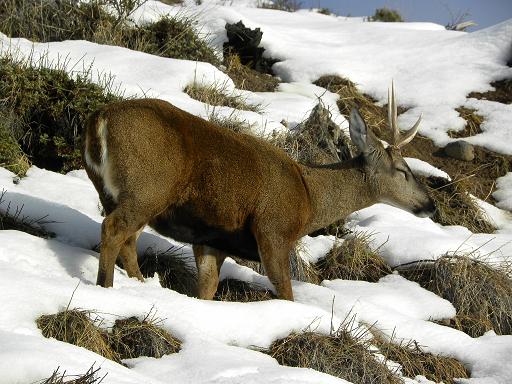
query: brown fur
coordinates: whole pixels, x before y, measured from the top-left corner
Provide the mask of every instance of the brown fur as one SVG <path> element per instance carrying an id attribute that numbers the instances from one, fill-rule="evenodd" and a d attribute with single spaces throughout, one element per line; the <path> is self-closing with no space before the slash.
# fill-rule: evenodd
<path id="1" fill-rule="evenodd" d="M 398 153 L 375 142 L 371 155 L 362 155 L 343 164 L 314 168 L 301 165 L 290 159 L 285 153 L 262 140 L 252 136 L 234 133 L 223 129 L 160 100 L 144 99 L 114 103 L 92 115 L 86 130 L 85 151 L 96 165 L 100 162 L 101 140 L 97 130 L 101 121 L 106 122 L 107 164 L 111 165 L 110 184 L 86 160 L 86 169 L 98 192 L 107 214 L 102 226 L 102 243 L 97 284 L 112 287 L 114 264 L 119 252 L 129 275 L 142 279 L 135 257 L 135 242 L 138 231 L 148 224 L 165 235 L 193 244 L 198 268 L 200 298 L 212 299 L 218 282 L 218 272 L 225 256 L 232 252 L 251 259 L 255 253 L 261 261 L 280 298 L 293 300 L 288 259 L 289 252 L 298 238 L 342 218 L 353 211 L 372 204 L 382 198 L 412 210 L 428 209 L 430 200 L 411 174 L 411 189 L 417 188 L 418 198 L 405 199 L 402 192 L 392 192 L 396 185 L 382 188 L 383 180 L 389 179 L 397 162 L 407 167 Z M 119 190 L 117 198 L 109 194 L 109 185 Z M 369 163 L 370 158 L 378 158 L 379 165 Z"/>

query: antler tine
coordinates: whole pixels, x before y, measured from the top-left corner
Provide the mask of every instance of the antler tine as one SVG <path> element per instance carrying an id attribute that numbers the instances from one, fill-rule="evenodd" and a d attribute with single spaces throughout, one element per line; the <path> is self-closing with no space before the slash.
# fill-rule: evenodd
<path id="1" fill-rule="evenodd" d="M 402 147 L 408 143 L 414 138 L 417 133 L 422 118 L 422 114 L 421 113 L 418 119 L 411 129 L 405 132 L 405 133 L 400 140 L 400 142 L 396 145 L 397 149 Z"/>
<path id="2" fill-rule="evenodd" d="M 394 82 L 392 81 L 390 90 L 388 90 L 388 116 L 390 128 L 393 133 L 393 145 L 398 145 L 400 138 L 400 134 L 397 123 L 397 109 L 394 90 Z"/>

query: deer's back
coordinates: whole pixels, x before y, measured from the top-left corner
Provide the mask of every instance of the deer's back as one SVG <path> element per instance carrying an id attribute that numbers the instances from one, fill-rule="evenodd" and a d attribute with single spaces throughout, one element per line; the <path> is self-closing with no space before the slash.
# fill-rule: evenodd
<path id="1" fill-rule="evenodd" d="M 290 232 L 290 236 L 298 234 L 308 218 L 309 210 L 307 194 L 298 165 L 280 150 L 253 136 L 231 132 L 181 110 L 164 101 L 150 99 L 126 101 L 112 104 L 101 111 L 101 117 L 107 121 L 108 149 L 110 160 L 116 166 L 114 183 L 121 185 L 131 194 L 164 194 L 169 202 L 166 209 L 153 218 L 150 225 L 163 234 L 184 242 L 209 245 L 214 247 L 232 253 L 243 253 L 246 258 L 258 258 L 254 234 L 255 226 L 261 230 Z"/>

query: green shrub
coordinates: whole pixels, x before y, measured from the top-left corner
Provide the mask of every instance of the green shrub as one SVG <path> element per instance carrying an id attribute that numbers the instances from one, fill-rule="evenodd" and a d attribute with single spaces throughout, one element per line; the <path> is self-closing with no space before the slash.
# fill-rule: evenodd
<path id="1" fill-rule="evenodd" d="M 261 8 L 272 9 L 290 12 L 294 12 L 300 9 L 302 3 L 300 1 L 294 0 L 271 0 L 273 1 L 262 0 L 259 4 L 260 9 Z"/>
<path id="2" fill-rule="evenodd" d="M 38 66 L 5 56 L 0 58 L 0 99 L 9 116 L 14 116 L 19 123 L 14 131 L 4 128 L 2 143 L 11 149 L 5 151 L 20 157 L 19 149 L 12 145 L 14 140 L 35 165 L 51 170 L 64 172 L 81 167 L 80 149 L 81 145 L 80 135 L 83 123 L 90 113 L 105 104 L 122 98 L 112 90 L 112 83 L 108 78 L 101 86 L 92 83 L 88 72 L 72 78 L 62 69 L 50 69 L 43 67 L 43 60 Z M 17 171 L 22 171 L 24 167 L 17 167 Z"/>
<path id="3" fill-rule="evenodd" d="M 179 17 L 163 16 L 160 20 L 132 30 L 131 32 L 132 36 L 128 44 L 130 49 L 137 49 L 148 53 L 165 57 L 198 61 L 207 62 L 217 66 L 221 63 L 213 50 L 204 39 L 200 38 L 195 28 L 197 23 L 193 18 L 187 17 Z M 137 42 L 144 41 L 144 43 L 137 48 Z"/>
<path id="4" fill-rule="evenodd" d="M 214 51 L 205 39 L 201 38 L 196 30 L 197 23 L 195 19 L 181 15 L 175 16 L 164 16 L 158 21 L 141 26 L 134 26 L 129 21 L 130 15 L 147 0 L 92 0 L 86 4 L 75 0 L 42 0 L 38 1 L 26 0 L 3 0 L 0 4 L 0 32 L 12 37 L 21 37 L 40 42 L 71 40 L 86 40 L 101 44 L 114 45 L 165 57 L 209 62 L 217 66 L 220 62 Z M 113 11 L 106 12 L 107 7 Z"/>
<path id="5" fill-rule="evenodd" d="M 30 162 L 15 138 L 14 133 L 18 130 L 21 123 L 16 117 L 10 115 L 6 112 L 0 111 L 0 166 L 5 168 L 21 177 L 25 175 L 30 166 Z"/>
<path id="6" fill-rule="evenodd" d="M 41 42 L 83 39 L 92 41 L 96 31 L 100 29 L 102 25 L 111 25 L 115 23 L 115 18 L 103 10 L 100 1 L 93 0 L 89 3 L 80 3 L 75 0 L 64 0 L 60 1 L 44 0 L 37 1 L 25 0 L 3 0 L 0 4 L 0 32 L 14 38 L 21 37 Z"/>
<path id="7" fill-rule="evenodd" d="M 327 15 L 331 15 L 332 14 L 331 9 L 323 7 L 325 8 L 321 8 L 317 9 L 317 12 L 321 14 Z"/>
<path id="8" fill-rule="evenodd" d="M 404 21 L 402 17 L 398 11 L 384 7 L 376 9 L 375 13 L 371 18 L 370 16 L 370 21 L 392 22 L 402 22 Z"/>

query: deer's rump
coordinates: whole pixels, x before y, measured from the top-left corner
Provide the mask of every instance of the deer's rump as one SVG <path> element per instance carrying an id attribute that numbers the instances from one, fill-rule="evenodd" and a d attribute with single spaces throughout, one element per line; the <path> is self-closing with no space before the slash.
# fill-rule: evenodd
<path id="1" fill-rule="evenodd" d="M 255 238 L 250 229 L 250 224 L 248 220 L 239 229 L 232 231 L 227 230 L 214 224 L 208 223 L 195 213 L 193 207 L 184 205 L 170 208 L 152 219 L 148 224 L 160 234 L 181 242 L 199 245 L 206 245 L 229 254 L 253 261 L 260 261 L 257 244 Z"/>

